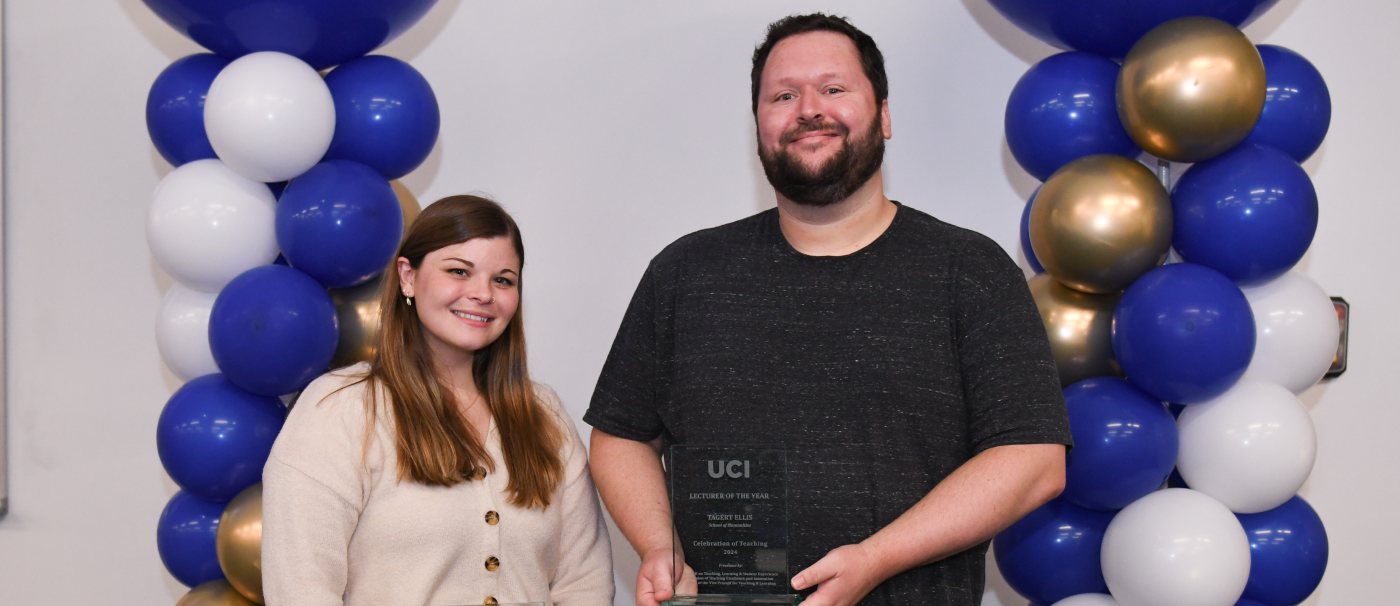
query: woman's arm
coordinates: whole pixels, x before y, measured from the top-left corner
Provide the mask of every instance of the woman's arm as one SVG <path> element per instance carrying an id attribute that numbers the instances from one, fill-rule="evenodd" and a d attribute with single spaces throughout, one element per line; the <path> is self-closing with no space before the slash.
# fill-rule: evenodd
<path id="1" fill-rule="evenodd" d="M 557 606 L 607 606 L 613 604 L 614 586 L 610 540 L 589 469 L 587 451 L 578 433 L 558 397 L 550 388 L 540 385 L 538 391 L 560 425 L 566 443 L 562 449 L 564 475 L 558 501 L 550 506 L 560 508 L 559 559 L 550 587 L 551 601 Z"/>
<path id="2" fill-rule="evenodd" d="M 263 525 L 261 562 L 264 596 L 268 606 L 341 606 L 348 581 L 348 548 L 369 495 L 370 467 L 383 463 L 378 440 L 367 442 L 366 431 L 368 415 L 364 401 L 366 391 L 361 384 L 339 390 L 349 378 L 332 374 L 324 376 L 308 386 L 289 415 L 263 470 Z"/>
<path id="3" fill-rule="evenodd" d="M 348 546 L 359 516 L 356 508 L 329 488 L 301 471 L 282 462 L 275 457 L 270 457 L 264 469 L 262 560 L 263 592 L 267 606 L 341 606 L 347 581 Z"/>

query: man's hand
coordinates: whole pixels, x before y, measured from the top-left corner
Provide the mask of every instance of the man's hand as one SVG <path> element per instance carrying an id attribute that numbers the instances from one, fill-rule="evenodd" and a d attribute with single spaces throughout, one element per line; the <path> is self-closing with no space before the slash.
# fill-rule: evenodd
<path id="1" fill-rule="evenodd" d="M 697 593 L 697 586 L 694 572 L 689 565 L 684 565 L 681 579 L 674 591 L 672 585 L 672 551 L 668 549 L 651 551 L 643 557 L 637 578 L 636 591 L 636 606 L 659 606 L 660 602 L 671 599 L 676 592 L 685 595 L 693 595 Z"/>
<path id="2" fill-rule="evenodd" d="M 882 572 L 872 552 L 862 545 L 846 545 L 833 550 L 810 567 L 797 574 L 792 581 L 793 588 L 800 591 L 815 585 L 819 589 L 802 602 L 800 606 L 850 606 L 859 602 L 875 587 L 886 579 L 887 575 Z"/>

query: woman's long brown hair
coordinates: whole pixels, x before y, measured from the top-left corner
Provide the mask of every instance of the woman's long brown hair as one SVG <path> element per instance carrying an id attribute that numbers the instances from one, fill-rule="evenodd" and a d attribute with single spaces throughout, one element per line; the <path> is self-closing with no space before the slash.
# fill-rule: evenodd
<path id="1" fill-rule="evenodd" d="M 375 351 L 367 377 L 369 397 L 367 404 L 372 419 L 380 408 L 377 401 L 381 386 L 385 390 L 394 422 L 399 477 L 424 484 L 449 487 L 472 479 L 478 470 L 495 472 L 495 463 L 482 441 L 470 427 L 451 390 L 437 375 L 417 313 L 399 293 L 396 264 L 391 262 L 384 281 Z M 496 423 L 509 482 L 510 503 L 524 508 L 547 508 L 554 490 L 563 479 L 563 465 L 559 452 L 564 436 L 553 414 L 534 392 L 528 371 L 522 309 L 518 308 L 501 336 L 474 354 L 472 372 L 476 386 Z M 477 196 L 461 195 L 444 198 L 428 206 L 410 227 L 395 259 L 404 258 L 417 270 L 427 253 L 475 238 L 509 237 L 523 268 L 525 248 L 514 220 L 497 203 Z"/>

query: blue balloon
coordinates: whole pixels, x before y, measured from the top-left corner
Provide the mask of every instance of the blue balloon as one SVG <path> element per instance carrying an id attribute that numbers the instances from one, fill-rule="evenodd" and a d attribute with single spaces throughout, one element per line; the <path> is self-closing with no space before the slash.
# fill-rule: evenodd
<path id="1" fill-rule="evenodd" d="M 335 103 L 335 132 L 325 158 L 352 160 L 369 166 L 388 179 L 397 179 L 413 171 L 428 157 L 438 137 L 440 124 L 439 106 L 431 86 L 419 72 L 403 61 L 388 56 L 368 56 L 349 61 L 334 70 L 324 79 Z"/>
<path id="2" fill-rule="evenodd" d="M 1030 68 L 1017 82 L 1010 95 L 1005 114 L 1005 133 L 1009 149 L 1022 168 L 1041 181 L 1072 160 L 1094 154 L 1113 154 L 1136 158 L 1142 152 L 1125 131 L 1119 118 L 1116 103 L 1116 83 L 1120 67 L 1110 59 L 1084 52 L 1066 52 L 1046 58 Z"/>
<path id="3" fill-rule="evenodd" d="M 306 273 L 328 288 L 345 288 L 366 282 L 382 272 L 394 257 L 404 229 L 402 210 L 392 186 L 378 173 L 363 164 L 347 160 L 328 160 L 320 163 L 292 181 L 284 191 L 276 210 L 276 234 L 279 246 L 291 266 Z"/>
<path id="4" fill-rule="evenodd" d="M 206 501 L 227 502 L 248 486 L 260 481 L 263 468 L 274 441 L 284 422 L 285 410 L 278 398 L 254 395 L 239 388 L 218 373 L 199 377 L 185 384 L 168 400 L 159 418 L 157 432 L 157 451 L 164 468 L 177 485 L 192 496 Z"/>
<path id="5" fill-rule="evenodd" d="M 1243 374 L 1253 355 L 1256 337 L 1252 311 L 1242 291 L 1226 277 L 1209 268 L 1191 263 L 1177 263 L 1154 268 L 1134 282 L 1123 294 L 1114 312 L 1112 344 L 1115 355 L 1129 380 L 1156 399 L 1183 404 L 1202 402 L 1219 395 L 1231 387 Z"/>
<path id="6" fill-rule="evenodd" d="M 210 54 L 195 54 L 176 60 L 158 75 L 148 95 L 146 107 L 146 119 L 149 134 L 157 150 L 166 161 L 176 167 L 195 160 L 217 158 L 205 132 L 203 116 L 205 99 L 215 77 L 230 61 L 225 58 Z"/>
<path id="7" fill-rule="evenodd" d="M 1173 210 L 1173 247 L 1184 261 L 1200 264 L 1214 269 L 1242 286 L 1263 284 L 1285 273 L 1301 259 L 1313 240 L 1318 220 L 1317 194 L 1306 172 L 1291 157 L 1276 149 L 1253 145 L 1242 145 L 1212 159 L 1194 165 L 1181 176 L 1171 195 Z"/>
<path id="8" fill-rule="evenodd" d="M 1080 508 L 1059 497 L 1038 508 L 997 535 L 992 543 L 998 569 L 1011 588 L 1031 601 L 1052 604 L 1066 597 L 1083 593 L 1108 593 L 1100 562 L 1100 554 L 1104 532 L 1115 514 Z"/>
<path id="9" fill-rule="evenodd" d="M 291 267 L 279 265 L 265 265 L 248 270 L 236 277 L 219 293 L 211 310 L 209 336 L 212 353 L 217 365 L 230 382 L 247 391 L 264 396 L 275 396 L 298 391 L 326 371 L 336 349 L 339 333 L 336 309 L 327 291 L 311 277 Z"/>
<path id="10" fill-rule="evenodd" d="M 1174 418 L 1163 404 L 1123 379 L 1115 377 L 1095 377 L 1075 383 L 1063 390 L 1075 447 L 1069 452 L 1065 488 L 1060 498 L 1087 509 L 1114 511 L 1160 488 L 1175 466 L 1178 450 L 1178 434 Z"/>
<path id="11" fill-rule="evenodd" d="M 157 532 L 157 549 L 162 562 L 173 577 L 182 584 L 191 587 L 210 581 L 224 578 L 217 556 L 216 545 L 217 529 L 227 502 L 210 502 L 196 498 L 181 490 L 171 498 L 159 517 Z"/>
<path id="12" fill-rule="evenodd" d="M 1255 601 L 1247 599 L 1242 598 L 1238 600 L 1234 606 L 1266 606 Z"/>
<path id="13" fill-rule="evenodd" d="M 1038 187 L 1026 202 L 1020 221 L 1020 242 L 1022 251 L 1031 269 L 1038 274 L 1044 272 L 1044 268 L 1036 256 L 1031 245 L 1029 233 L 1029 219 L 1032 206 L 1035 199 L 1035 195 L 1040 191 Z"/>
<path id="14" fill-rule="evenodd" d="M 200 45 L 224 57 L 235 58 L 257 51 L 277 51 L 296 56 L 319 70 L 368 53 L 400 35 L 425 15 L 437 0 L 204 0 L 142 0 L 165 22 Z"/>
<path id="15" fill-rule="evenodd" d="M 1123 58 L 1135 42 L 1154 27 L 1177 18 L 1189 16 L 1204 16 L 1216 18 L 1241 28 L 1273 6 L 1279 0 L 1075 0 L 990 0 L 991 4 L 1012 23 L 1033 36 L 1056 47 L 1090 52 L 1112 58 Z"/>
<path id="16" fill-rule="evenodd" d="M 1262 113 L 1254 128 L 1242 143 L 1272 146 L 1283 151 L 1300 163 L 1306 161 L 1320 146 L 1330 126 L 1331 108 L 1330 93 L 1319 71 L 1301 55 L 1286 48 L 1270 45 L 1259 45 L 1258 49 L 1264 63 L 1266 75 L 1266 96 Z"/>
<path id="17" fill-rule="evenodd" d="M 1248 537 L 1251 549 L 1251 564 L 1248 581 L 1242 596 L 1266 606 L 1293 606 L 1307 599 L 1320 583 L 1326 568 L 1329 552 L 1328 539 L 1321 519 L 1309 504 L 1300 497 L 1296 496 L 1275 509 L 1253 514 L 1236 514 Z"/>

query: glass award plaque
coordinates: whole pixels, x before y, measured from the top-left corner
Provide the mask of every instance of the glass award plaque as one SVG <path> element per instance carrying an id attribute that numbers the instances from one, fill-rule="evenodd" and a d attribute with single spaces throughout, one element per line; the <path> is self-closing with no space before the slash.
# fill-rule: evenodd
<path id="1" fill-rule="evenodd" d="M 667 466 L 673 521 L 673 582 L 678 583 L 687 564 L 694 572 L 698 591 L 693 595 L 678 594 L 662 605 L 675 606 L 705 604 L 796 604 L 800 598 L 791 590 L 788 566 L 787 497 L 786 450 L 781 446 L 717 445 L 675 445 L 668 451 Z"/>

